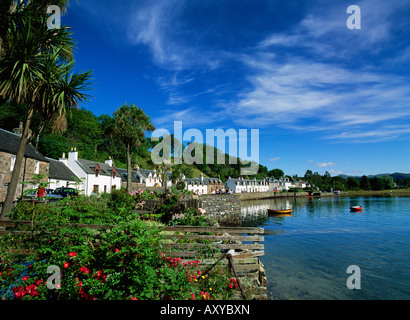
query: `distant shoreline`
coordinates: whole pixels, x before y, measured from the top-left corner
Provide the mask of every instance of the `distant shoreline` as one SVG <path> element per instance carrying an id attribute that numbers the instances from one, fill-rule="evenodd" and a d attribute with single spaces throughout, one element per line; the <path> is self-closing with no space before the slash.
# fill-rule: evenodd
<path id="1" fill-rule="evenodd" d="M 359 196 L 410 196 L 410 188 L 405 188 L 407 189 L 391 189 L 393 190 L 368 191 L 360 190 L 362 191 L 349 191 L 341 193 L 340 196 L 346 196 L 350 197 Z"/>

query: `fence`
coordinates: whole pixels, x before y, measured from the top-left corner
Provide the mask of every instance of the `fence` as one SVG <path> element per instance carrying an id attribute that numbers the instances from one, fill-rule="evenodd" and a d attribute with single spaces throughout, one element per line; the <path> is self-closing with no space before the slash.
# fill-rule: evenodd
<path id="1" fill-rule="evenodd" d="M 238 273 L 242 280 L 248 280 L 248 288 L 257 288 L 262 294 L 256 295 L 266 300 L 266 289 L 267 281 L 259 257 L 264 255 L 264 236 L 265 232 L 263 228 L 229 227 L 207 227 L 185 226 L 168 226 L 159 228 L 164 237 L 162 244 L 163 248 L 162 252 L 169 256 L 182 258 L 183 260 L 190 259 L 200 259 L 201 264 L 215 265 L 217 261 L 228 264 L 228 267 L 232 269 L 239 283 Z M 34 236 L 36 233 L 35 226 L 39 224 L 38 222 L 28 221 L 0 221 L 0 235 L 9 234 L 21 235 L 25 234 Z M 80 228 L 85 227 L 93 229 L 110 229 L 115 225 L 81 224 L 73 223 L 67 225 Z M 32 231 L 14 230 L 9 229 L 20 225 L 32 226 Z M 31 250 L 23 248 L 18 250 L 21 254 L 27 253 Z M 242 287 L 241 288 L 242 295 L 245 297 Z M 263 286 L 263 290 L 259 289 Z"/>

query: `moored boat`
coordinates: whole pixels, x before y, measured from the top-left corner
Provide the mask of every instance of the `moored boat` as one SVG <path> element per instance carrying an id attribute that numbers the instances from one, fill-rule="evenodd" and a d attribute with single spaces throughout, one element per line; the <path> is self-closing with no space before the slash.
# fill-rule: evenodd
<path id="1" fill-rule="evenodd" d="M 292 211 L 292 209 L 268 209 L 268 215 L 276 215 L 274 216 L 281 215 L 291 215 Z"/>
<path id="2" fill-rule="evenodd" d="M 352 206 L 351 208 L 350 206 L 350 211 L 353 212 L 362 212 L 362 207 L 360 206 Z"/>

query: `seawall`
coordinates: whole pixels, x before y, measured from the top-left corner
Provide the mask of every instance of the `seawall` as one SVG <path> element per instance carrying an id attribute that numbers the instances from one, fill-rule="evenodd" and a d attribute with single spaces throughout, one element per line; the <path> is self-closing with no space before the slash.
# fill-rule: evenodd
<path id="1" fill-rule="evenodd" d="M 193 196 L 201 201 L 201 207 L 206 210 L 207 214 L 212 216 L 219 224 L 228 226 L 236 226 L 241 225 L 242 217 L 241 210 L 243 201 L 267 199 L 284 198 L 306 197 L 309 195 L 305 192 L 257 192 L 253 193 L 247 193 L 227 194 L 217 195 L 217 194 Z M 321 193 L 320 197 L 329 196 L 336 196 L 332 193 Z"/>

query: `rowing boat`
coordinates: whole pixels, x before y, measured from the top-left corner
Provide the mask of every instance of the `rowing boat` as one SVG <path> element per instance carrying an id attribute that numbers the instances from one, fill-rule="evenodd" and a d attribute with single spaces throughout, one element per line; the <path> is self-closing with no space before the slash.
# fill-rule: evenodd
<path id="1" fill-rule="evenodd" d="M 287 214 L 291 215 L 292 211 L 292 209 L 284 209 L 280 210 L 276 209 L 268 209 L 268 215 L 283 215 Z"/>

